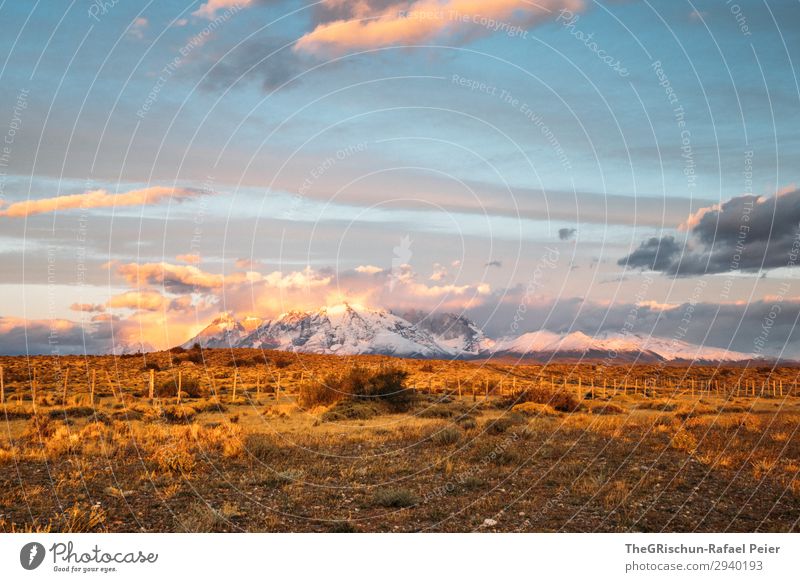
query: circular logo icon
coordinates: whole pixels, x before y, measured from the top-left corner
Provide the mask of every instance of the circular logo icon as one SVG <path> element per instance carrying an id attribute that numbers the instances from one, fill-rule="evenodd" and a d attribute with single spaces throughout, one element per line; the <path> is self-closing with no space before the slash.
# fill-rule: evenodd
<path id="1" fill-rule="evenodd" d="M 23 568 L 27 570 L 33 570 L 41 565 L 45 557 L 45 549 L 43 545 L 37 542 L 30 542 L 23 546 L 20 552 L 20 562 Z"/>

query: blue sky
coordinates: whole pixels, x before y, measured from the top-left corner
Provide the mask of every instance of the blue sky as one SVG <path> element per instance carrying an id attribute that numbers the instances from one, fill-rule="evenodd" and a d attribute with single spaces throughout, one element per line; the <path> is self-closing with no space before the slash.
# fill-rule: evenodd
<path id="1" fill-rule="evenodd" d="M 731 322 L 760 321 L 775 297 L 795 309 L 794 266 L 785 255 L 789 231 L 748 238 L 748 258 L 736 267 L 730 239 L 712 237 L 686 220 L 706 214 L 723 223 L 742 195 L 762 196 L 791 215 L 798 181 L 798 83 L 795 64 L 800 58 L 797 2 L 591 2 L 547 0 L 538 4 L 489 0 L 478 10 L 466 0 L 323 2 L 282 1 L 120 2 L 3 2 L 0 134 L 15 129 L 3 167 L 0 231 L 2 331 L 47 330 L 55 320 L 68 332 L 55 348 L 75 352 L 72 337 L 126 337 L 140 335 L 157 347 L 179 343 L 221 309 L 261 316 L 346 298 L 394 309 L 418 308 L 466 311 L 494 334 L 503 330 L 539 257 L 556 247 L 562 259 L 530 302 L 543 316 L 531 317 L 526 327 L 595 333 L 619 331 L 619 319 L 637 301 L 648 308 L 636 333 L 674 336 L 674 328 L 663 324 L 692 298 L 700 280 L 710 320 L 696 322 L 693 339 L 751 352 L 754 339 L 741 332 L 731 339 Z M 649 261 L 649 252 L 673 241 L 700 269 Z M 397 246 L 411 239 L 402 292 L 389 290 L 385 280 L 398 275 Z M 66 205 L 60 197 L 100 190 L 130 198 Z M 794 341 L 792 315 L 771 339 L 771 350 Z M 125 277 L 125 265 L 138 265 L 153 276 Z M 163 273 L 174 271 L 188 283 L 179 287 Z M 153 195 L 153 188 L 176 189 L 176 196 Z M 26 201 L 43 201 L 44 212 L 32 212 Z M 0 350 L 27 350 L 3 343 Z"/>

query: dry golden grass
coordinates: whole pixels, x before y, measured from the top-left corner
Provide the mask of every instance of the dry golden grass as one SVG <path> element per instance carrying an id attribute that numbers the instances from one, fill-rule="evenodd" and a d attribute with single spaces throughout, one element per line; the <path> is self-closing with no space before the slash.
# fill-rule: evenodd
<path id="1" fill-rule="evenodd" d="M 753 531 L 786 531 L 797 526 L 800 515 L 800 402 L 794 389 L 794 369 L 765 370 L 688 368 L 507 365 L 499 362 L 420 362 L 377 357 L 348 358 L 263 353 L 252 350 L 212 350 L 198 361 L 189 353 L 161 353 L 129 358 L 0 358 L 5 372 L 5 403 L 0 409 L 5 428 L 0 437 L 0 531 L 472 531 L 491 516 L 499 531 Z M 367 392 L 352 398 L 330 398 L 312 386 L 355 365 L 371 373 L 398 367 L 408 374 L 405 386 L 417 389 L 401 408 Z M 178 399 L 169 393 L 178 372 L 191 390 Z M 160 389 L 152 402 L 149 397 L 150 368 Z M 31 401 L 30 378 L 36 369 L 36 404 Z M 741 388 L 755 384 L 762 395 L 753 397 Z M 97 371 L 93 398 L 87 369 Z M 65 399 L 63 381 L 65 368 L 71 369 Z"/>

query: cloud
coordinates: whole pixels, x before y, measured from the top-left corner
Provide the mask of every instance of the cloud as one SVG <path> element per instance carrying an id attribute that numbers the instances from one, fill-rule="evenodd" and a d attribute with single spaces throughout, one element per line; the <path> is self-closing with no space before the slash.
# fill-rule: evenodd
<path id="1" fill-rule="evenodd" d="M 196 11 L 192 13 L 195 16 L 211 20 L 216 16 L 217 12 L 230 9 L 236 11 L 243 9 L 254 4 L 255 0 L 209 0 L 201 5 Z"/>
<path id="2" fill-rule="evenodd" d="M 108 351 L 111 341 L 106 329 L 99 329 L 91 325 L 85 325 L 64 319 L 36 320 L 14 317 L 0 316 L 0 354 L 8 355 L 100 353 Z"/>
<path id="3" fill-rule="evenodd" d="M 256 259 L 238 258 L 235 262 L 235 266 L 240 269 L 254 270 L 263 266 L 263 264 L 260 260 Z"/>
<path id="4" fill-rule="evenodd" d="M 372 265 L 362 265 L 355 268 L 356 272 L 364 274 L 376 274 L 382 272 L 383 270 L 382 268 Z"/>
<path id="5" fill-rule="evenodd" d="M 150 290 L 135 290 L 116 295 L 111 297 L 105 305 L 110 308 L 153 311 L 162 310 L 170 304 L 170 300 L 159 292 Z"/>
<path id="6" fill-rule="evenodd" d="M 110 265 L 115 268 L 116 273 L 122 277 L 131 285 L 138 288 L 147 285 L 160 285 L 169 291 L 180 293 L 195 291 L 207 291 L 223 287 L 224 278 L 222 275 L 206 272 L 193 265 L 176 265 L 164 262 L 140 264 L 136 263 L 116 264 Z"/>
<path id="7" fill-rule="evenodd" d="M 369 0 L 346 2 L 339 0 L 323 0 L 323 4 L 338 10 L 342 17 L 337 20 L 320 24 L 297 41 L 296 50 L 314 54 L 341 54 L 350 51 L 390 46 L 437 42 L 457 44 L 496 32 L 510 34 L 512 30 L 521 30 L 555 17 L 562 8 L 574 12 L 582 10 L 584 6 L 583 0 L 542 0 L 525 4 L 516 0 L 419 0 L 412 2 L 386 4 Z"/>
<path id="8" fill-rule="evenodd" d="M 569 240 L 573 238 L 577 231 L 575 228 L 561 228 L 558 232 L 559 239 L 563 241 Z"/>
<path id="9" fill-rule="evenodd" d="M 446 280 L 449 276 L 449 270 L 443 265 L 437 262 L 433 266 L 433 270 L 431 276 L 428 278 L 432 281 L 438 282 Z"/>
<path id="10" fill-rule="evenodd" d="M 105 307 L 100 304 L 78 303 L 72 303 L 69 308 L 70 310 L 79 312 L 94 313 L 101 313 L 105 311 Z"/>
<path id="11" fill-rule="evenodd" d="M 103 189 L 90 191 L 79 194 L 66 195 L 36 200 L 27 200 L 14 203 L 4 209 L 0 209 L 0 216 L 12 217 L 16 218 L 61 210 L 151 205 L 158 203 L 165 199 L 171 198 L 179 200 L 201 195 L 201 191 L 192 189 L 160 187 L 151 187 L 132 191 L 119 194 L 112 194 Z"/>
<path id="12" fill-rule="evenodd" d="M 724 203 L 703 208 L 689 216 L 680 228 L 689 232 L 685 246 L 678 243 L 673 236 L 649 239 L 641 244 L 633 253 L 617 262 L 621 265 L 643 268 L 675 275 L 695 275 L 719 273 L 739 270 L 752 272 L 767 269 L 797 266 L 800 255 L 800 189 L 782 190 L 772 197 L 746 195 L 735 197 Z"/>
<path id="13" fill-rule="evenodd" d="M 502 266 L 502 261 L 498 260 L 493 260 L 488 262 L 484 265 L 487 267 L 492 267 L 501 268 Z"/>
<path id="14" fill-rule="evenodd" d="M 262 87 L 266 92 L 278 88 L 316 64 L 304 55 L 292 50 L 292 40 L 277 38 L 266 38 L 247 41 L 236 47 L 223 59 L 216 59 L 202 82 L 203 88 L 213 90 L 225 90 L 235 83 L 255 79 L 260 80 Z"/>
<path id="15" fill-rule="evenodd" d="M 149 22 L 147 18 L 141 17 L 137 17 L 133 22 L 130 27 L 129 31 L 129 35 L 138 39 L 144 38 L 144 33 L 145 29 L 149 26 Z"/>
<path id="16" fill-rule="evenodd" d="M 639 247 L 632 253 L 626 257 L 618 261 L 618 265 L 646 269 L 656 271 L 666 271 L 671 267 L 680 256 L 682 248 L 672 235 L 659 238 L 653 237 L 641 243 Z"/>
<path id="17" fill-rule="evenodd" d="M 176 260 L 189 264 L 196 264 L 200 263 L 201 258 L 199 254 L 181 254 L 176 256 Z"/>

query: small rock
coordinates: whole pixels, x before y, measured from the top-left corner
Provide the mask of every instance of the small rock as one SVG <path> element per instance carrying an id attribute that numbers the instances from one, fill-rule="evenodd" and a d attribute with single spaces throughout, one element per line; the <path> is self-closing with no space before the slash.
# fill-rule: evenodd
<path id="1" fill-rule="evenodd" d="M 497 521 L 493 519 L 488 518 L 484 520 L 483 525 L 485 527 L 492 527 L 496 525 L 497 525 Z"/>

